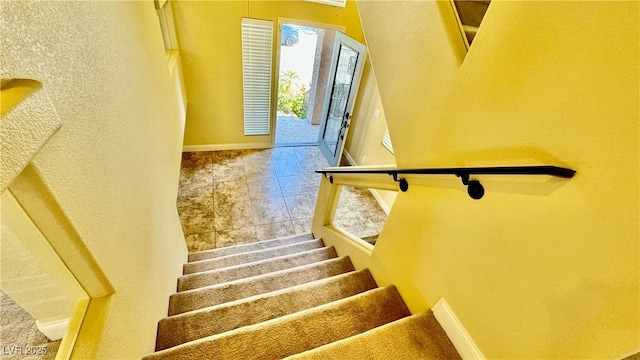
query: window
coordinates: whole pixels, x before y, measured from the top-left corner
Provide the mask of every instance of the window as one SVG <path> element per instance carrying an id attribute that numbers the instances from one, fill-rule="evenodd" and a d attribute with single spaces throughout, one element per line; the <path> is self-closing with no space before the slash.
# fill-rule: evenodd
<path id="1" fill-rule="evenodd" d="M 244 119 L 244 135 L 269 135 L 270 129 L 272 70 L 273 26 L 273 21 L 242 18 L 242 55 L 243 77 Z"/>

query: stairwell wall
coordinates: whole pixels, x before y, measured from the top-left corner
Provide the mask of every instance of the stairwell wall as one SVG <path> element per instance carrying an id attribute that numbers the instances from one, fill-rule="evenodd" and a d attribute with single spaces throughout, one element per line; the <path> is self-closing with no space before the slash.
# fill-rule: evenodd
<path id="1" fill-rule="evenodd" d="M 487 191 L 482 201 L 471 200 L 457 177 L 425 179 L 425 186 L 411 186 L 408 192 L 399 194 L 372 256 L 372 272 L 390 277 L 415 312 L 431 307 L 440 297 L 444 297 L 487 358 L 622 358 L 640 348 L 639 169 L 640 72 L 639 4 L 635 2 L 493 2 L 466 57 L 451 9 L 447 2 L 357 2 L 394 145 L 398 167 L 431 167 L 551 164 L 576 168 L 578 174 L 570 180 L 480 177 Z M 403 30 L 403 37 L 388 36 Z"/>
<path id="2" fill-rule="evenodd" d="M 2 2 L 0 20 L 0 73 L 2 78 L 26 78 L 39 80 L 56 109 L 62 122 L 60 129 L 33 160 L 32 168 L 95 259 L 115 291 L 114 295 L 92 299 L 72 357 L 82 359 L 132 359 L 153 351 L 158 320 L 166 315 L 168 298 L 175 290 L 175 279 L 179 275 L 187 253 L 175 203 L 177 192 L 184 122 L 174 82 L 169 71 L 158 19 L 152 2 L 21 2 Z"/>

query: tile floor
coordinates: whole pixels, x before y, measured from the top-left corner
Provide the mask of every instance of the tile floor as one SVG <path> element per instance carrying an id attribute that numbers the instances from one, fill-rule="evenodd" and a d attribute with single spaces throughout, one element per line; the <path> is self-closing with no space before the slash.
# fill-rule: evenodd
<path id="1" fill-rule="evenodd" d="M 328 165 L 316 146 L 282 147 L 260 150 L 239 150 L 183 153 L 177 206 L 188 248 L 190 252 L 245 243 L 306 232 L 310 230 L 321 175 L 313 172 Z M 334 224 L 361 238 L 377 237 L 386 219 L 386 215 L 368 190 L 344 187 Z"/>

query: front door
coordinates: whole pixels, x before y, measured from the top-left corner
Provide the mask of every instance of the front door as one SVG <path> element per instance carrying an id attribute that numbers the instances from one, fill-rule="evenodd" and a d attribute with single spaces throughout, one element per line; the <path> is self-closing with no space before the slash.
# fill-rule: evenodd
<path id="1" fill-rule="evenodd" d="M 323 112 L 318 141 L 319 148 L 331 166 L 338 166 L 341 158 L 355 100 L 365 61 L 365 46 L 344 34 L 338 31 L 334 44 L 329 82 L 327 86 L 327 93 L 323 107 Z"/>

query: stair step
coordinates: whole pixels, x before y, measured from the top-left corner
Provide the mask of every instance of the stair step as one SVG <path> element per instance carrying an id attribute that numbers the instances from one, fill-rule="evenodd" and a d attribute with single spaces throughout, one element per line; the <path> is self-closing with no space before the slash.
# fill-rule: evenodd
<path id="1" fill-rule="evenodd" d="M 372 360 L 405 359 L 419 360 L 424 359 L 462 359 L 433 315 L 431 311 L 401 319 L 352 337 L 340 340 L 287 358 L 291 360 L 322 359 L 368 359 Z"/>
<path id="2" fill-rule="evenodd" d="M 341 257 L 303 266 L 242 279 L 197 289 L 180 292 L 172 295 L 169 300 L 169 316 L 216 305 L 256 295 L 302 284 L 355 270 L 348 257 Z"/>
<path id="3" fill-rule="evenodd" d="M 181 314 L 163 319 L 158 323 L 158 333 L 156 351 L 162 350 L 201 338 L 217 334 L 290 314 L 344 298 L 376 288 L 377 286 L 369 271 L 365 269 L 331 277 L 296 286 L 227 303 Z"/>
<path id="4" fill-rule="evenodd" d="M 252 243 L 225 247 L 221 248 L 190 253 L 187 260 L 190 262 L 231 255 L 239 253 L 261 250 L 273 247 L 278 247 L 307 240 L 314 240 L 313 235 L 309 233 L 302 234 L 285 237 L 269 240 L 260 241 Z"/>
<path id="5" fill-rule="evenodd" d="M 341 300 L 257 324 L 244 327 L 220 334 L 196 340 L 145 356 L 145 360 L 160 359 L 202 359 L 207 358 L 244 360 L 249 359 L 278 359 L 305 351 L 342 339 L 352 336 L 410 315 L 409 311 L 395 288 L 390 286 L 372 290 Z"/>
<path id="6" fill-rule="evenodd" d="M 300 242 L 293 244 L 259 250 L 220 257 L 216 258 L 190 262 L 183 265 L 183 273 L 184 275 L 227 267 L 266 259 L 305 251 L 313 249 L 324 247 L 324 245 L 321 239 Z"/>
<path id="7" fill-rule="evenodd" d="M 324 247 L 290 255 L 282 256 L 234 266 L 230 267 L 191 274 L 181 276 L 178 280 L 178 290 L 179 292 L 222 283 L 245 278 L 305 265 L 337 257 L 334 247 Z"/>

